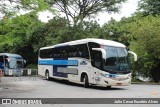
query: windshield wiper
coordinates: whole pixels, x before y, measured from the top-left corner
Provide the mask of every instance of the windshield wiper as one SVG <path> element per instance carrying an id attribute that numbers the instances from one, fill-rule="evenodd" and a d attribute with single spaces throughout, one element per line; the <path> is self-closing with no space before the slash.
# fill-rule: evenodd
<path id="1" fill-rule="evenodd" d="M 103 70 L 111 74 L 117 74 L 117 72 L 112 70 L 106 69 Z"/>
<path id="2" fill-rule="evenodd" d="M 123 71 L 125 70 L 119 71 L 115 71 L 107 69 L 105 69 L 103 70 L 111 74 L 127 74 L 131 72 L 130 70 Z"/>

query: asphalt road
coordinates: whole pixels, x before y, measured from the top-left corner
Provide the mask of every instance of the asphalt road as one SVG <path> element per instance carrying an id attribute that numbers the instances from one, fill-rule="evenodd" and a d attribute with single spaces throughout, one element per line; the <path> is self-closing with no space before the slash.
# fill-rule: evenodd
<path id="1" fill-rule="evenodd" d="M 74 83 L 56 80 L 48 81 L 41 77 L 20 77 L 22 78 L 16 77 L 3 77 L 2 79 L 1 77 L 0 88 L 0 98 L 160 98 L 160 85 L 156 85 L 136 84 L 132 84 L 129 86 L 115 86 L 110 89 L 109 89 L 102 87 L 91 86 L 90 88 L 84 88 L 83 85 L 81 85 Z M 55 105 L 54 103 L 54 106 L 61 107 L 63 107 L 63 105 Z M 110 107 L 114 106 L 115 107 L 117 105 L 110 105 Z M 102 106 L 106 107 L 106 105 L 100 105 L 98 106 Z M 70 107 L 70 105 L 66 105 L 64 106 Z M 148 106 L 149 107 L 149 105 L 143 105 L 146 107 Z M 128 105 L 123 105 L 123 107 L 125 107 Z M 160 105 L 153 105 L 158 107 Z M 97 107 L 96 105 L 92 105 L 92 107 L 96 106 Z M 75 106 L 79 106 L 81 105 L 77 105 Z M 85 105 L 83 106 L 87 106 L 88 107 L 89 106 Z M 26 107 L 28 106 L 26 105 L 25 105 Z M 50 106 L 52 105 L 47 105 Z M 7 106 L 2 106 L 5 107 Z"/>

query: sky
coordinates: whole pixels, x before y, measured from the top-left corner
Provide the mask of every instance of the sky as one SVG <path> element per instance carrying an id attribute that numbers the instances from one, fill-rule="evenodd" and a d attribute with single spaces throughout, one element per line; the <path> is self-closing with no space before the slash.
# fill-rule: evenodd
<path id="1" fill-rule="evenodd" d="M 122 4 L 122 6 L 119 13 L 113 14 L 101 13 L 97 15 L 96 20 L 100 25 L 104 25 L 103 24 L 108 22 L 111 18 L 111 17 L 118 21 L 123 17 L 129 17 L 135 12 L 138 7 L 138 1 L 141 1 L 139 0 L 128 0 L 126 3 Z M 54 17 L 53 16 L 51 13 L 47 12 L 45 14 L 43 13 L 39 13 L 39 18 L 41 21 L 46 22 Z"/>
<path id="2" fill-rule="evenodd" d="M 126 3 L 122 4 L 122 6 L 120 10 L 120 13 L 112 14 L 106 14 L 108 13 L 101 14 L 97 17 L 98 23 L 101 25 L 108 22 L 111 18 L 112 16 L 115 20 L 120 21 L 121 18 L 124 17 L 129 17 L 135 12 L 138 7 L 138 2 L 141 0 L 128 0 Z"/>

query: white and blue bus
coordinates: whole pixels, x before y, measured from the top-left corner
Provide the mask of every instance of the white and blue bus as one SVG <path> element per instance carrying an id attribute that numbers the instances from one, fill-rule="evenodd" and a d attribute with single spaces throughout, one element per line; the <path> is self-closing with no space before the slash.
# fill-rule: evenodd
<path id="1" fill-rule="evenodd" d="M 129 52 L 130 53 L 134 55 L 134 59 L 136 62 L 137 58 L 137 56 L 134 52 L 128 51 L 127 53 L 126 46 L 120 43 L 114 41 L 101 39 L 87 38 L 89 39 L 85 39 L 68 42 L 47 47 L 40 48 L 39 52 L 38 65 L 38 74 L 46 77 L 46 79 L 54 78 L 64 80 L 66 80 L 79 83 L 83 83 L 84 87 L 88 87 L 90 85 L 94 85 L 107 87 L 116 86 L 125 86 L 130 84 L 131 82 L 131 74 L 130 65 L 128 57 Z"/>
<path id="2" fill-rule="evenodd" d="M 0 70 L 2 70 L 4 74 L 5 75 L 9 75 L 10 76 L 16 74 L 18 73 L 16 72 L 20 72 L 20 68 L 21 70 L 24 66 L 25 61 L 24 60 L 21 55 L 8 53 L 0 53 Z"/>

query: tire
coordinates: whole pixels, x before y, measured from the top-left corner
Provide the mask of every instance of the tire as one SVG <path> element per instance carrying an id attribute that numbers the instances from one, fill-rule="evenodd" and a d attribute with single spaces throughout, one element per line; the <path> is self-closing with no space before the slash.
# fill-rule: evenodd
<path id="1" fill-rule="evenodd" d="M 105 87 L 108 89 L 109 89 L 112 87 L 110 86 Z"/>
<path id="2" fill-rule="evenodd" d="M 83 79 L 84 85 L 84 87 L 87 88 L 89 87 L 88 76 L 86 75 L 85 74 Z"/>
<path id="3" fill-rule="evenodd" d="M 46 80 L 50 80 L 49 74 L 48 70 L 45 75 L 46 79 Z"/>

